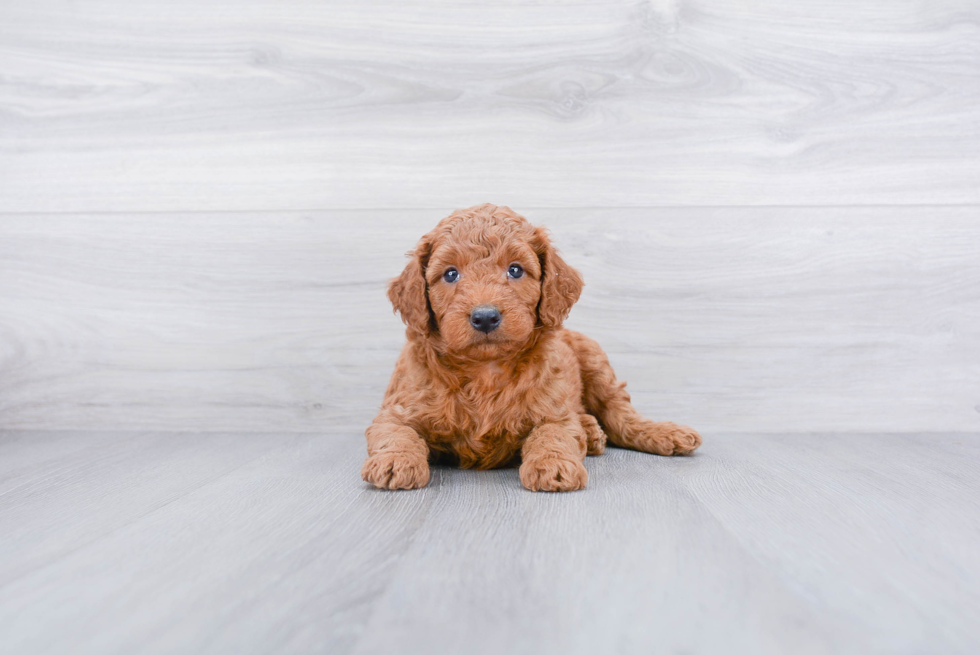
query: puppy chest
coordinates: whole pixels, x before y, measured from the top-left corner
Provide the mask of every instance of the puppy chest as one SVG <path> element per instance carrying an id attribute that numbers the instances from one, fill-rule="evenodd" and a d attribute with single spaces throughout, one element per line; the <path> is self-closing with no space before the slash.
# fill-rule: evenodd
<path id="1" fill-rule="evenodd" d="M 520 401 L 507 394 L 493 393 L 481 393 L 477 390 L 465 388 L 458 392 L 443 394 L 415 407 L 415 428 L 433 445 L 450 447 L 454 451 L 464 450 L 476 454 L 493 452 L 496 456 L 501 448 L 519 448 L 520 441 L 529 433 L 533 426 L 533 418 Z"/>

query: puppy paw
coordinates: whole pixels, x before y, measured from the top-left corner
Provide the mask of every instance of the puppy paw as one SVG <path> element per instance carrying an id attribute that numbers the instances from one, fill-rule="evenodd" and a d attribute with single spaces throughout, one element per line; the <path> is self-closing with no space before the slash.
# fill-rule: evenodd
<path id="1" fill-rule="evenodd" d="M 411 489 L 425 487 L 431 478 L 428 463 L 425 458 L 413 453 L 382 451 L 369 456 L 362 468 L 362 479 L 381 489 Z"/>
<path id="2" fill-rule="evenodd" d="M 686 455 L 690 454 L 702 444 L 702 438 L 698 432 L 690 427 L 667 422 L 671 427 L 669 433 L 670 438 L 673 444 L 673 454 L 680 455 Z"/>
<path id="3" fill-rule="evenodd" d="M 607 436 L 599 425 L 597 420 L 593 415 L 587 414 L 581 414 L 579 417 L 580 423 L 586 435 L 587 455 L 600 455 L 604 452 L 607 441 Z"/>
<path id="4" fill-rule="evenodd" d="M 665 456 L 690 454 L 701 445 L 702 441 L 701 437 L 694 429 L 667 421 L 661 422 L 645 421 L 641 427 L 634 433 L 631 446 L 644 451 Z"/>
<path id="5" fill-rule="evenodd" d="M 541 457 L 525 461 L 520 465 L 519 474 L 523 486 L 532 491 L 573 491 L 585 488 L 589 476 L 584 466 L 580 461 L 551 457 Z"/>

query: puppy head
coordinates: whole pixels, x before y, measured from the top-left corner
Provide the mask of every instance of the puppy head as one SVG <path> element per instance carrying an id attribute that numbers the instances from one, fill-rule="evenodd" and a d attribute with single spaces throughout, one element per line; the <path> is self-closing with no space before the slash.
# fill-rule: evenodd
<path id="1" fill-rule="evenodd" d="M 519 351 L 531 340 L 534 329 L 558 328 L 580 295 L 583 284 L 580 276 L 556 254 L 544 229 L 531 226 L 525 219 L 507 208 L 488 204 L 454 212 L 421 239 L 403 273 L 389 284 L 388 296 L 413 336 L 436 340 L 445 351 L 472 359 L 489 360 Z"/>

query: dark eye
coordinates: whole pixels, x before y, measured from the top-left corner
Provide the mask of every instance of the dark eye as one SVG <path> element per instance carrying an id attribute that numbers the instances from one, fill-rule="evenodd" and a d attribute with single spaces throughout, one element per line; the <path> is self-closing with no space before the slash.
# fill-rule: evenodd
<path id="1" fill-rule="evenodd" d="M 459 278 L 459 272 L 454 268 L 450 268 L 445 271 L 443 275 L 443 279 L 448 283 L 452 283 L 456 282 Z"/>
<path id="2" fill-rule="evenodd" d="M 523 267 L 518 264 L 514 263 L 509 266 L 507 273 L 510 278 L 519 279 L 524 275 L 524 271 Z"/>

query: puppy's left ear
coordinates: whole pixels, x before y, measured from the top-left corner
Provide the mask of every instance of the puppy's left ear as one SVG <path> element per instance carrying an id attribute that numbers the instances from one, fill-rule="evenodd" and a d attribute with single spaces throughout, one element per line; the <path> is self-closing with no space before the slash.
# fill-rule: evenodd
<path id="1" fill-rule="evenodd" d="M 571 267 L 560 257 L 552 246 L 545 229 L 535 227 L 536 247 L 542 268 L 541 296 L 538 308 L 538 319 L 545 327 L 554 328 L 560 327 L 575 302 L 579 299 L 584 283 L 579 273 Z"/>
<path id="2" fill-rule="evenodd" d="M 428 336 L 432 328 L 433 320 L 428 297 L 425 271 L 431 251 L 431 243 L 427 237 L 423 237 L 417 245 L 414 251 L 409 253 L 410 260 L 401 274 L 389 283 L 387 295 L 409 330 L 423 337 Z"/>

